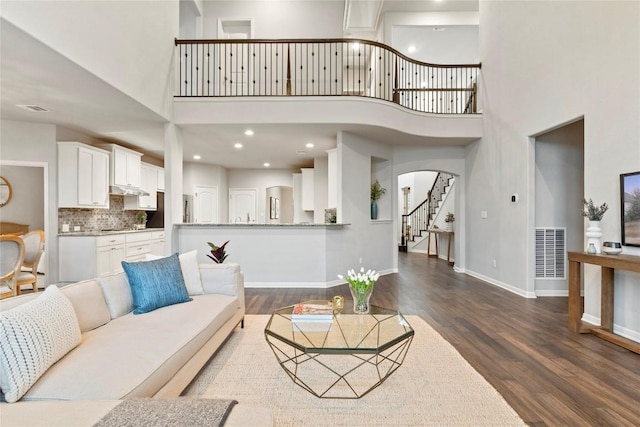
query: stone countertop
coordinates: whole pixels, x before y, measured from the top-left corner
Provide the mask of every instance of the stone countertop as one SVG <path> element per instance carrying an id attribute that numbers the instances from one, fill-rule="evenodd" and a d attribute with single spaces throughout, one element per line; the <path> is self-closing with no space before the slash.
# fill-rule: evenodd
<path id="1" fill-rule="evenodd" d="M 229 227 L 233 228 L 242 227 L 254 227 L 258 228 L 263 227 L 267 228 L 286 227 L 341 227 L 351 225 L 347 223 L 298 223 L 276 224 L 261 223 L 227 224 L 223 223 L 219 224 L 191 223 L 182 223 L 180 224 L 174 224 L 174 227 L 182 228 L 183 227 Z"/>
<path id="2" fill-rule="evenodd" d="M 69 236 L 67 237 L 88 236 L 101 236 L 108 235 L 125 234 L 138 233 L 158 231 L 164 231 L 164 228 L 145 228 L 147 229 L 133 230 L 135 229 L 115 230 L 105 230 L 85 231 L 73 232 L 59 233 L 58 236 L 60 237 Z"/>

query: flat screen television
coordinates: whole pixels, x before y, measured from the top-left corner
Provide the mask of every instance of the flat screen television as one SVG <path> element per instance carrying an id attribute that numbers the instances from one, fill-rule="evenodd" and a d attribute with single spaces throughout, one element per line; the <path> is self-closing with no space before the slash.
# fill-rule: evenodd
<path id="1" fill-rule="evenodd" d="M 640 171 L 636 172 L 630 173 L 620 175 L 621 211 L 622 236 L 621 240 L 623 245 L 640 247 Z"/>

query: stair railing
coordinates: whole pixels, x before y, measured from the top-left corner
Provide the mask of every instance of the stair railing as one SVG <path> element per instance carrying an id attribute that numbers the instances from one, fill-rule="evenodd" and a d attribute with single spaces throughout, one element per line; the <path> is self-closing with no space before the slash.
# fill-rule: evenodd
<path id="1" fill-rule="evenodd" d="M 453 175 L 445 173 L 438 173 L 428 194 L 426 199 L 409 213 L 402 215 L 401 227 L 401 250 L 405 250 L 409 241 L 415 241 L 415 238 L 421 236 L 423 232 L 428 230 L 437 213 L 437 207 L 452 179 Z"/>
<path id="2" fill-rule="evenodd" d="M 373 98 L 395 103 L 412 110 L 438 114 L 475 114 L 475 102 L 480 64 L 439 65 L 417 61 L 384 44 L 368 40 L 344 39 L 300 39 L 278 40 L 256 39 L 231 40 L 227 39 L 176 40 L 176 97 L 355 96 Z"/>

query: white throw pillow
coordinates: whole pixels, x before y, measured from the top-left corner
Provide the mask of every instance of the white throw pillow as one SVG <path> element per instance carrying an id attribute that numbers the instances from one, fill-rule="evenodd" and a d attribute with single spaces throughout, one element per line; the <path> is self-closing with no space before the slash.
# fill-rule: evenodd
<path id="1" fill-rule="evenodd" d="M 0 387 L 7 402 L 13 403 L 20 399 L 47 369 L 80 343 L 81 334 L 77 319 L 71 302 L 55 285 L 51 285 L 37 298 L 17 307 L 0 313 Z"/>
<path id="2" fill-rule="evenodd" d="M 124 272 L 120 272 L 100 277 L 98 280 L 102 289 L 111 319 L 115 319 L 130 313 L 133 309 L 133 299 L 131 289 L 126 275 Z"/>
<path id="3" fill-rule="evenodd" d="M 186 288 L 189 295 L 200 295 L 204 294 L 199 267 L 197 260 L 197 250 L 193 250 L 179 255 L 179 260 Z M 146 254 L 146 260 L 154 260 L 164 257 L 152 254 Z"/>

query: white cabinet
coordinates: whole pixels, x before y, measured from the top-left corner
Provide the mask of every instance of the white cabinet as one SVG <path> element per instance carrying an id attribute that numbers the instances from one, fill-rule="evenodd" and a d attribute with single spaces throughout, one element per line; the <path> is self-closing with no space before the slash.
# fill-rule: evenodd
<path id="1" fill-rule="evenodd" d="M 301 168 L 302 178 L 302 209 L 306 211 L 314 211 L 314 184 L 314 168 Z"/>
<path id="2" fill-rule="evenodd" d="M 151 253 L 155 255 L 162 256 L 164 255 L 164 250 L 165 242 L 164 235 L 165 237 L 164 231 L 156 231 L 151 233 Z"/>
<path id="3" fill-rule="evenodd" d="M 147 253 L 156 253 L 163 256 L 164 250 L 164 230 L 154 231 L 116 233 L 98 236 L 86 235 L 60 235 L 58 240 L 59 254 L 59 269 L 61 282 L 73 282 L 89 279 L 123 271 L 121 261 L 133 262 L 145 261 Z"/>
<path id="4" fill-rule="evenodd" d="M 140 168 L 141 180 L 141 184 L 140 188 L 150 194 L 146 196 L 125 196 L 124 201 L 124 210 L 139 210 L 152 211 L 157 210 L 157 167 L 142 162 Z"/>
<path id="5" fill-rule="evenodd" d="M 121 261 L 125 260 L 125 235 L 112 235 L 110 236 L 102 236 L 96 237 L 96 276 L 102 276 L 123 271 Z"/>
<path id="6" fill-rule="evenodd" d="M 152 232 L 142 232 L 140 233 L 133 233 L 126 235 L 126 249 L 125 253 L 126 261 L 131 262 L 146 261 L 146 254 L 151 253 L 151 244 Z"/>
<path id="7" fill-rule="evenodd" d="M 109 208 L 109 194 L 108 190 L 109 180 L 109 152 L 77 142 L 61 141 L 58 144 L 58 207 L 65 208 Z"/>
<path id="8" fill-rule="evenodd" d="M 142 154 L 126 148 L 113 144 L 104 144 L 100 146 L 110 151 L 110 185 L 123 186 L 135 188 L 140 188 L 141 184 L 141 160 Z"/>
<path id="9" fill-rule="evenodd" d="M 157 167 L 157 191 L 160 191 L 164 192 L 165 190 L 165 177 L 164 168 Z"/>

